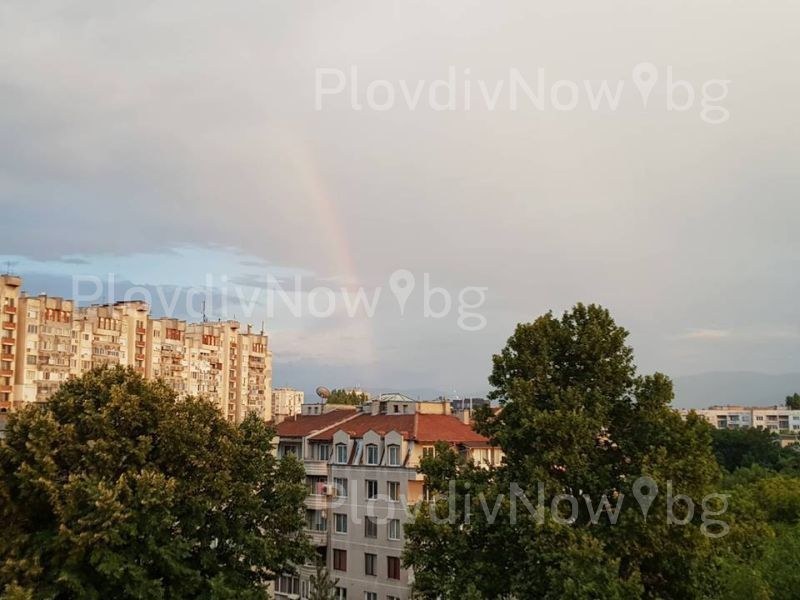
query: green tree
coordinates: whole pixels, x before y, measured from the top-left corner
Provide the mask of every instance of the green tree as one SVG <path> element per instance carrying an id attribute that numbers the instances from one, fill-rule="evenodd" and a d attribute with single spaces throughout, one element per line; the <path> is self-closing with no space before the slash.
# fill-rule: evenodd
<path id="1" fill-rule="evenodd" d="M 785 406 L 790 409 L 795 410 L 800 410 L 800 394 L 796 393 L 786 397 L 785 402 Z"/>
<path id="2" fill-rule="evenodd" d="M 353 390 L 349 391 L 342 389 L 333 389 L 326 401 L 327 403 L 334 404 L 354 405 L 358 406 L 369 400 L 368 394 L 358 392 Z"/>
<path id="3" fill-rule="evenodd" d="M 328 570 L 321 562 L 317 562 L 315 574 L 310 576 L 310 593 L 309 600 L 336 600 L 336 587 L 339 581 L 338 578 L 332 579 Z"/>
<path id="4" fill-rule="evenodd" d="M 237 426 L 226 421 L 212 404 L 198 399 L 179 400 L 164 384 L 148 382 L 130 369 L 99 369 L 64 384 L 45 407 L 26 409 L 11 417 L 0 451 L 0 587 L 8 596 L 57 599 L 266 598 L 265 583 L 309 556 L 310 549 L 303 533 L 304 472 L 301 464 L 290 459 L 277 462 L 272 453 L 273 430 L 253 416 Z"/>
<path id="5" fill-rule="evenodd" d="M 777 434 L 766 429 L 752 427 L 754 428 L 730 429 L 717 429 L 713 431 L 713 448 L 719 464 L 730 472 L 742 467 L 750 467 L 756 465 L 769 469 L 776 469 L 780 463 L 781 457 L 780 439 Z"/>
<path id="6" fill-rule="evenodd" d="M 421 464 L 428 486 L 440 499 L 431 507 L 422 507 L 406 531 L 405 563 L 414 567 L 418 598 L 459 598 L 466 586 L 474 586 L 484 598 L 520 597 L 531 598 L 690 598 L 708 595 L 714 584 L 708 565 L 716 549 L 700 529 L 697 517 L 684 527 L 667 524 L 666 482 L 671 482 L 675 492 L 699 500 L 712 491 L 721 474 L 711 449 L 711 428 L 695 414 L 684 420 L 669 406 L 673 396 L 671 381 L 664 375 L 637 376 L 631 348 L 626 345 L 627 331 L 616 325 L 605 308 L 579 305 L 559 319 L 548 313 L 532 323 L 520 324 L 501 353 L 493 357 L 491 397 L 500 401 L 502 411 L 478 410 L 476 428 L 504 450 L 505 464 L 492 470 L 479 469 L 443 450 Z M 646 518 L 633 498 L 633 484 L 642 474 L 650 477 L 662 487 Z M 510 510 L 513 484 L 533 503 L 542 494 L 541 510 L 532 513 L 518 507 L 515 521 Z M 607 514 L 596 520 L 592 514 L 604 496 L 612 507 L 625 497 L 615 526 Z M 580 500 L 573 515 L 569 503 L 552 504 L 563 493 Z M 450 508 L 444 504 L 455 494 L 456 519 L 442 521 Z M 490 520 L 477 499 L 482 496 L 489 508 L 497 506 L 497 517 Z M 473 505 L 467 526 L 460 506 Z M 565 513 L 575 517 L 569 524 Z"/>

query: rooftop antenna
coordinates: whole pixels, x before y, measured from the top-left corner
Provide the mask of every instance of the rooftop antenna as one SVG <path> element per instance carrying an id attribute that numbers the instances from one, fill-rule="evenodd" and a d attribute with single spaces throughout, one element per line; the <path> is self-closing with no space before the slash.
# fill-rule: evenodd
<path id="1" fill-rule="evenodd" d="M 206 307 L 206 303 L 205 298 L 202 302 L 202 322 L 205 323 L 207 322 Z"/>
<path id="2" fill-rule="evenodd" d="M 263 336 L 264 334 L 265 324 L 264 320 L 262 320 L 261 325 L 261 335 Z"/>

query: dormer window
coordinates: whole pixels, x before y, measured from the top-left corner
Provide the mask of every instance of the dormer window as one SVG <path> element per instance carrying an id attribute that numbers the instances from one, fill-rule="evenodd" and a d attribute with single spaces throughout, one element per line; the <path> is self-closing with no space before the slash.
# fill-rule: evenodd
<path id="1" fill-rule="evenodd" d="M 400 466 L 400 445 L 393 444 L 388 446 L 388 464 L 391 466 Z"/>
<path id="2" fill-rule="evenodd" d="M 366 447 L 366 464 L 371 465 L 378 465 L 378 446 L 374 444 L 368 444 Z"/>
<path id="3" fill-rule="evenodd" d="M 336 445 L 336 462 L 339 464 L 347 464 L 347 444 L 341 443 Z"/>

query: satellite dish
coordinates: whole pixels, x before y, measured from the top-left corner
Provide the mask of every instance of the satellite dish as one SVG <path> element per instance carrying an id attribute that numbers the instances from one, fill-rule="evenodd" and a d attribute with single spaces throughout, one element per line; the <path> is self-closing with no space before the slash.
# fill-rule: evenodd
<path id="1" fill-rule="evenodd" d="M 329 389 L 323 386 L 320 386 L 315 389 L 317 395 L 322 399 L 326 399 L 330 397 L 331 393 Z"/>

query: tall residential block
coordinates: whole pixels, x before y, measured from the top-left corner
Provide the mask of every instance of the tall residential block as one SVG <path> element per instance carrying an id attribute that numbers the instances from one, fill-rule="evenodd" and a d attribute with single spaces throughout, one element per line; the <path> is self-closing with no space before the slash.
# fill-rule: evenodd
<path id="1" fill-rule="evenodd" d="M 31 297 L 24 294 L 20 295 L 18 317 L 20 334 L 18 338 L 16 364 L 14 405 L 18 408 L 28 403 L 41 403 L 46 401 L 70 375 L 73 356 L 73 305 L 72 301 L 57 297 L 51 297 L 44 294 Z"/>
<path id="2" fill-rule="evenodd" d="M 0 345 L 0 412 L 10 412 L 13 408 L 15 374 L 16 368 L 16 353 L 17 341 L 19 333 L 18 328 L 19 303 L 20 289 L 22 282 L 18 276 L 8 275 L 0 275 Z"/>
<path id="3" fill-rule="evenodd" d="M 290 387 L 273 388 L 271 401 L 272 405 L 272 417 L 275 422 L 279 423 L 288 418 L 301 414 L 301 407 L 304 402 L 304 392 Z"/>
<path id="4" fill-rule="evenodd" d="M 229 421 L 240 422 L 251 412 L 266 420 L 271 418 L 272 355 L 268 348 L 268 337 L 262 332 L 254 332 L 250 326 L 244 328 L 236 321 L 191 324 L 179 319 L 150 317 L 148 304 L 141 301 L 127 301 L 76 308 L 71 300 L 43 295 L 33 297 L 20 292 L 22 281 L 18 276 L 0 275 L 0 412 L 12 411 L 30 403 L 45 403 L 65 380 L 104 365 L 130 366 L 148 379 L 161 379 L 181 397 L 192 395 L 204 396 L 215 404 Z"/>

